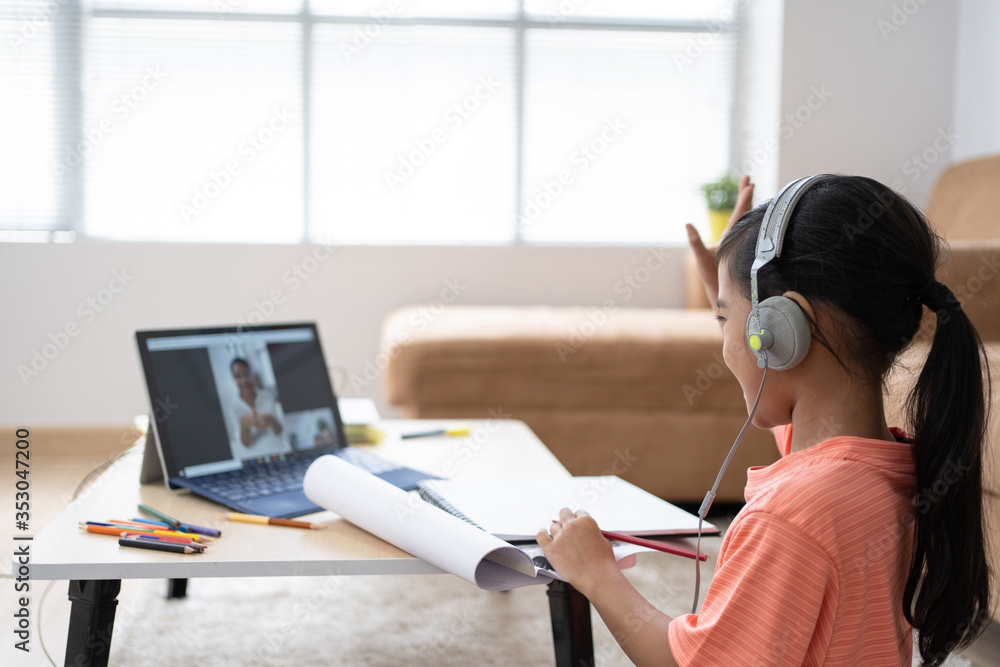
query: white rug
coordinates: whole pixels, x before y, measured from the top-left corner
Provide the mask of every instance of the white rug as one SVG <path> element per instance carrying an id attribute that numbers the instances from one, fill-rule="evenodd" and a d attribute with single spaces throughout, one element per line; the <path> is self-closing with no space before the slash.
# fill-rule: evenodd
<path id="1" fill-rule="evenodd" d="M 432 576 L 216 579 L 191 579 L 186 599 L 166 600 L 164 580 L 141 581 L 132 595 L 118 606 L 110 664 L 141 667 L 167 664 L 169 656 L 204 667 L 239 665 L 388 667 L 401 665 L 484 666 L 552 666 L 554 661 L 546 586 L 535 586 L 504 593 L 485 592 L 451 575 Z M 693 561 L 662 554 L 639 554 L 637 566 L 626 573 L 631 581 L 655 606 L 673 617 L 690 611 L 694 577 Z M 631 665 L 596 613 L 592 614 L 596 663 L 601 667 Z M 708 588 L 721 538 L 707 538 L 702 547 L 713 555 L 702 567 L 703 593 Z M 957 667 L 971 664 L 954 657 L 946 665 Z"/>
<path id="2" fill-rule="evenodd" d="M 343 665 L 376 667 L 402 665 L 530 665 L 554 665 L 554 657 L 546 586 L 535 586 L 502 593 L 483 591 L 451 575 L 426 576 L 297 578 L 191 579 L 186 599 L 166 600 L 164 580 L 143 581 L 118 608 L 110 658 L 112 665 L 147 666 L 162 665 L 166 654 L 181 657 L 203 667 L 219 665 Z M 639 554 L 637 566 L 628 572 L 629 579 L 657 606 L 672 616 L 690 612 L 694 575 L 694 562 L 665 554 Z M 593 614 L 595 655 L 599 666 L 631 665 L 598 616 Z M 711 537 L 702 543 L 713 556 L 703 567 L 703 590 L 707 587 L 720 539 Z"/>

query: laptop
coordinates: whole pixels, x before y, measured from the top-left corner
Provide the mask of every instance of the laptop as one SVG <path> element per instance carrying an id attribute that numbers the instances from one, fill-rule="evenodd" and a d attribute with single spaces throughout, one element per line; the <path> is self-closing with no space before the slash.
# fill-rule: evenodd
<path id="1" fill-rule="evenodd" d="M 322 510 L 306 498 L 301 485 L 307 468 L 319 455 L 334 454 L 407 491 L 416 488 L 419 481 L 437 477 L 390 461 L 362 449 L 348 446 L 315 323 L 213 328 L 142 331 L 135 332 L 151 406 L 150 428 L 154 436 L 164 480 L 170 489 L 184 488 L 240 512 L 283 518 L 298 516 Z"/>

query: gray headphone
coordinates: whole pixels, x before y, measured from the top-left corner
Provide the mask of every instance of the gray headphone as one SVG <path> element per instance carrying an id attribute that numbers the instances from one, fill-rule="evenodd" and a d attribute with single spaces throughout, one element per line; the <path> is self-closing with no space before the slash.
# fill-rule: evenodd
<path id="1" fill-rule="evenodd" d="M 811 339 L 811 330 L 805 314 L 796 302 L 789 298 L 775 295 L 759 303 L 757 272 L 766 264 L 781 254 L 785 232 L 795 206 L 809 188 L 832 177 L 832 174 L 821 174 L 796 180 L 785 186 L 769 204 L 760 227 L 756 248 L 755 258 L 751 268 L 751 295 L 752 309 L 746 324 L 747 342 L 757 358 L 759 367 L 780 370 L 790 369 L 802 361 L 809 350 Z"/>
<path id="2" fill-rule="evenodd" d="M 754 261 L 751 268 L 751 293 L 752 309 L 746 324 L 747 341 L 758 360 L 758 366 L 764 370 L 759 389 L 746 421 L 733 444 L 721 468 L 711 489 L 706 495 L 698 511 L 697 549 L 700 554 L 702 523 L 712 505 L 722 478 L 754 417 L 761 397 L 768 369 L 786 370 L 801 362 L 809 350 L 811 339 L 811 330 L 804 312 L 794 300 L 781 296 L 773 296 L 759 303 L 757 274 L 760 268 L 781 254 L 785 231 L 795 206 L 808 189 L 818 183 L 833 177 L 828 173 L 796 180 L 785 186 L 773 199 L 766 210 L 759 232 Z M 695 593 L 691 614 L 697 613 L 700 585 L 700 560 L 696 559 Z"/>

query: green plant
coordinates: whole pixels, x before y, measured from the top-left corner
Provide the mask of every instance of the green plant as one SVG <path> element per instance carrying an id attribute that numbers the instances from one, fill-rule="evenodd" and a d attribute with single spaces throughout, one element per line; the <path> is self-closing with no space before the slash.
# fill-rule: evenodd
<path id="1" fill-rule="evenodd" d="M 714 182 L 708 183 L 700 186 L 706 198 L 707 205 L 709 210 L 730 210 L 734 209 L 737 201 L 738 189 L 738 183 L 727 173 Z"/>

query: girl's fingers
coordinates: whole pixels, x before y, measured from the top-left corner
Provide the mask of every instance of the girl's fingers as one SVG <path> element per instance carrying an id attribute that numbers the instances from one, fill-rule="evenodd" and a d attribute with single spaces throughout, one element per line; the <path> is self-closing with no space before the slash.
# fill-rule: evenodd
<path id="1" fill-rule="evenodd" d="M 689 223 L 685 225 L 688 237 L 689 243 L 691 247 L 697 256 L 704 255 L 707 251 L 696 228 L 691 224 Z"/>

